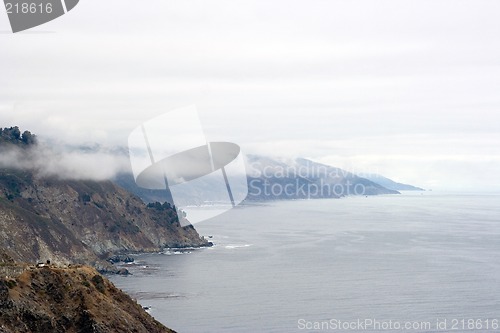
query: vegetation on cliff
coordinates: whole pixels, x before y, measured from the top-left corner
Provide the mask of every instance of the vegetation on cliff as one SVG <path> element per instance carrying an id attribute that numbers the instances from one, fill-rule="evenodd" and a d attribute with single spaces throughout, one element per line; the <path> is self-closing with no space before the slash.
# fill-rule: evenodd
<path id="1" fill-rule="evenodd" d="M 38 267 L 25 267 L 21 273 L 14 277 L 8 277 L 0 276 L 0 333 L 44 332 L 67 333 L 106 333 L 111 332 L 162 333 L 173 332 L 151 317 L 143 308 L 101 275 L 93 268 L 86 266 L 78 266 L 66 268 L 59 268 L 52 266 Z"/>
<path id="2" fill-rule="evenodd" d="M 32 145 L 36 143 L 36 136 L 28 131 L 24 131 L 22 134 L 18 126 L 14 126 L 16 127 L 4 128 L 5 129 L 0 128 L 0 145 L 5 145 L 9 144 L 19 146 L 27 146 Z"/>

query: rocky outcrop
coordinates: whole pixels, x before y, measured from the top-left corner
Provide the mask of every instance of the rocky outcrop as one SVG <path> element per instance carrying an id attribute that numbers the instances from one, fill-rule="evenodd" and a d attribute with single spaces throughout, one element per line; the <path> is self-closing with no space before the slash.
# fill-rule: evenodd
<path id="1" fill-rule="evenodd" d="M 145 312 L 142 307 L 98 273 L 95 269 L 85 266 L 68 268 L 45 267 L 39 268 L 27 268 L 18 277 L 6 277 L 0 276 L 0 333 L 48 332 L 61 333 L 99 333 L 124 332 L 149 333 L 172 332 Z"/>

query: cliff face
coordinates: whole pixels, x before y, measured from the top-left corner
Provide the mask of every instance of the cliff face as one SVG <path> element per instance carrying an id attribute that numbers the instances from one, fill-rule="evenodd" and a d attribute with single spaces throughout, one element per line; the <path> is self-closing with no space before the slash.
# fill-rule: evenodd
<path id="1" fill-rule="evenodd" d="M 93 268 L 84 266 L 72 268 L 57 268 L 53 267 L 35 268 L 29 268 L 15 278 L 0 278 L 0 333 L 46 332 L 83 333 L 127 332 L 148 333 L 173 332 L 158 322 L 143 310 L 141 306 L 103 277 Z"/>
<path id="2" fill-rule="evenodd" d="M 180 247 L 209 245 L 207 241 L 201 238 L 192 226 L 181 228 L 175 210 L 168 206 L 147 207 L 139 198 L 108 181 L 103 182 L 48 179 L 38 179 L 31 173 L 26 171 L 0 170 L 0 247 L 16 261 L 27 262 L 44 261 L 48 259 L 58 263 L 85 263 L 99 266 L 104 259 L 114 254 L 133 252 L 148 252 L 157 251 L 164 247 Z"/>
<path id="3" fill-rule="evenodd" d="M 36 165 L 30 163 L 30 155 L 36 147 L 36 137 L 29 132 L 21 133 L 17 127 L 0 129 L 0 333 L 37 332 L 101 333 L 114 332 L 136 332 L 140 333 L 173 332 L 155 320 L 128 296 L 116 288 L 93 268 L 70 264 L 86 263 L 103 270 L 114 270 L 113 266 L 104 260 L 113 255 L 122 253 L 158 251 L 164 247 L 180 247 L 210 245 L 207 241 L 200 237 L 193 227 L 181 227 L 175 210 L 167 204 L 146 206 L 140 199 L 110 182 L 83 181 L 36 177 Z M 24 264 L 47 260 L 59 265 L 37 267 Z"/>

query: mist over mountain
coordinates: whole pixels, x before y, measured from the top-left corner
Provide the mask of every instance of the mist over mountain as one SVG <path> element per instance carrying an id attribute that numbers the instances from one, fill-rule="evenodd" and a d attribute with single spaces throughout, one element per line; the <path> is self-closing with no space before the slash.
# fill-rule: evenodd
<path id="1" fill-rule="evenodd" d="M 47 175 L 41 172 L 36 163 L 40 153 L 38 144 L 34 141 L 25 143 L 17 128 L 2 130 L 0 142 L 0 154 L 3 163 L 0 167 L 0 248 L 16 261 L 31 262 L 50 259 L 54 262 L 65 263 L 87 263 L 99 268 L 108 268 L 104 260 L 116 254 L 135 252 L 154 252 L 166 247 L 183 247 L 209 245 L 207 241 L 201 238 L 192 226 L 182 227 L 175 209 L 169 204 L 146 205 L 141 199 L 109 181 L 83 180 L 76 178 L 57 177 L 51 173 Z"/>
<path id="2" fill-rule="evenodd" d="M 52 177 L 63 180 L 110 180 L 139 196 L 145 202 L 173 202 L 168 191 L 147 189 L 138 187 L 132 174 L 127 148 L 123 147 L 108 148 L 97 144 L 74 146 L 42 140 L 33 136 L 33 140 L 22 138 L 31 138 L 31 133 L 22 134 L 17 127 L 3 130 L 4 141 L 3 152 L 0 156 L 0 166 L 22 170 L 28 170 L 39 177 Z M 247 200 L 280 200 L 295 199 L 336 198 L 352 195 L 398 194 L 398 190 L 417 189 L 409 185 L 396 183 L 382 176 L 361 177 L 342 169 L 314 162 L 303 158 L 287 159 L 253 155 L 247 155 L 246 160 L 248 183 L 248 193 Z M 193 205 L 216 204 L 227 199 L 226 189 L 216 185 L 216 181 L 208 177 L 202 182 L 198 182 L 196 186 L 184 188 L 177 194 L 183 201 Z M 20 145 L 23 141 L 34 142 L 30 144 Z M 244 191 L 245 189 L 235 188 L 234 191 Z M 18 140 L 18 145 L 9 142 Z M 25 150 L 30 150 L 30 154 L 25 154 Z M 36 139 L 36 149 L 34 143 Z"/>
<path id="3" fill-rule="evenodd" d="M 314 162 L 303 158 L 289 159 L 283 159 L 254 155 L 246 155 L 246 167 L 248 192 L 247 201 L 283 200 L 329 198 L 338 198 L 353 195 L 365 195 L 398 194 L 397 190 L 387 188 L 375 182 L 361 177 L 342 169 Z M 221 189 L 216 184 L 216 180 L 208 178 L 179 194 L 185 202 L 189 202 L 193 205 L 207 205 L 216 204 L 228 197 L 225 188 Z M 134 180 L 133 176 L 130 172 L 119 174 L 113 181 L 138 196 L 146 202 L 162 201 L 172 201 L 167 191 L 163 190 L 151 190 L 138 187 Z M 243 191 L 243 188 L 234 188 L 233 191 Z"/>
<path id="4" fill-rule="evenodd" d="M 71 146 L 37 137 L 28 131 L 21 132 L 17 126 L 0 130 L 0 168 L 7 168 L 28 171 L 40 177 L 53 177 L 58 179 L 89 180 L 99 181 L 112 179 L 117 174 L 127 172 L 130 168 L 130 164 L 126 150 L 115 148 L 106 148 L 99 145 L 87 146 Z"/>

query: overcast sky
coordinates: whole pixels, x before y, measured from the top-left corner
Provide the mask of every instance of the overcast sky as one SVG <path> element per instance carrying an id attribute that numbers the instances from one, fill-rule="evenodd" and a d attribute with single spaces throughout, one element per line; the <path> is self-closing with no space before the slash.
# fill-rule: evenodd
<path id="1" fill-rule="evenodd" d="M 45 137 L 56 137 L 68 143 L 96 142 L 105 145 L 126 145 L 128 133 L 141 123 L 174 108 L 193 104 L 197 106 L 208 139 L 239 143 L 245 152 L 270 155 L 299 156 L 360 172 L 377 172 L 397 180 L 428 188 L 467 190 L 500 190 L 500 1 L 401 1 L 304 1 L 285 0 L 265 1 L 179 1 L 81 0 L 77 7 L 63 17 L 23 33 L 11 34 L 6 13 L 0 11 L 0 127 L 18 125 Z"/>

